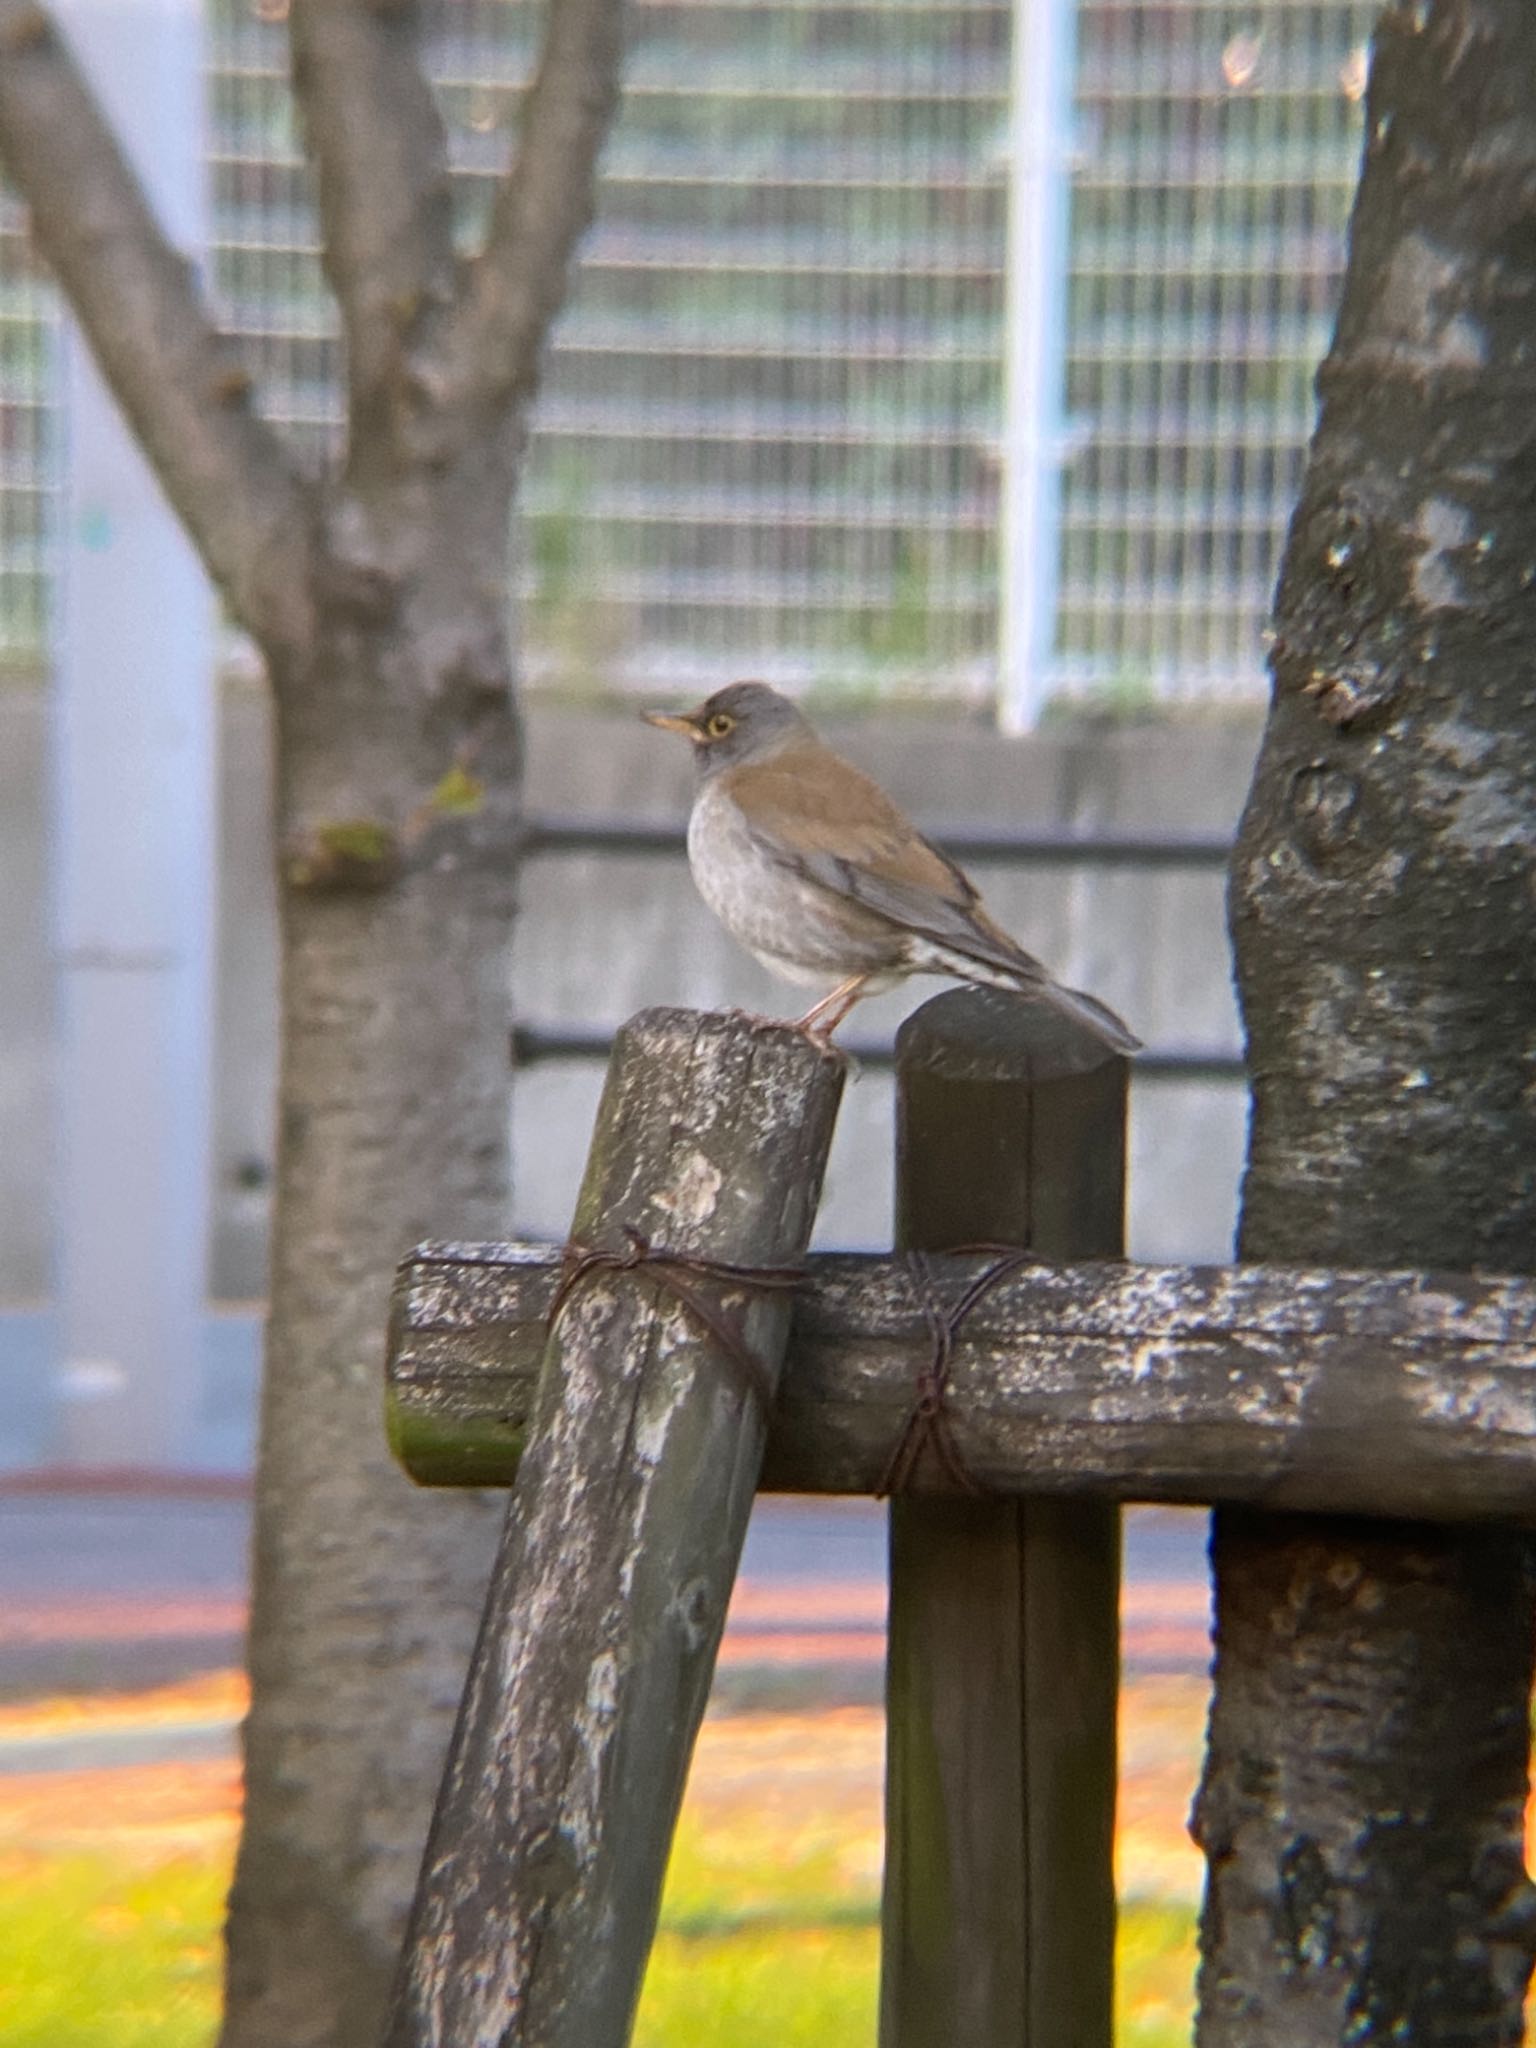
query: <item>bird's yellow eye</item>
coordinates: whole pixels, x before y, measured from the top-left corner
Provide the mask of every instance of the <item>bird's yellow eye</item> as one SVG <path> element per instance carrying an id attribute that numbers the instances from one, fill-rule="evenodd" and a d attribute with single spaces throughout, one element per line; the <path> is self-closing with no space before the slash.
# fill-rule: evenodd
<path id="1" fill-rule="evenodd" d="M 706 730 L 709 737 L 716 740 L 725 738 L 734 728 L 736 721 L 729 713 L 717 712 L 709 718 Z"/>

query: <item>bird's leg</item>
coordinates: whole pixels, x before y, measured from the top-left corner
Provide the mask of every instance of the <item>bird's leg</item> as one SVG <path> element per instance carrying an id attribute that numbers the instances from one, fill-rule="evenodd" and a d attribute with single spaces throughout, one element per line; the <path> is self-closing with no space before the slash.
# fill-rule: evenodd
<path id="1" fill-rule="evenodd" d="M 831 1036 L 859 999 L 870 976 L 866 973 L 860 973 L 846 979 L 821 999 L 803 1016 L 796 1021 L 796 1028 L 822 1043 L 830 1043 Z"/>

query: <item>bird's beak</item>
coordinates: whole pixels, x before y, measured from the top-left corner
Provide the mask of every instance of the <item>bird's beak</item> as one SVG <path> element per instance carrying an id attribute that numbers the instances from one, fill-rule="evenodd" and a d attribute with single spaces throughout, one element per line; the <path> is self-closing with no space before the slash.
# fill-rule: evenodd
<path id="1" fill-rule="evenodd" d="M 652 711 L 645 711 L 640 714 L 644 721 L 660 729 L 678 733 L 688 738 L 695 744 L 701 744 L 703 736 L 693 719 L 686 715 L 678 715 Z"/>

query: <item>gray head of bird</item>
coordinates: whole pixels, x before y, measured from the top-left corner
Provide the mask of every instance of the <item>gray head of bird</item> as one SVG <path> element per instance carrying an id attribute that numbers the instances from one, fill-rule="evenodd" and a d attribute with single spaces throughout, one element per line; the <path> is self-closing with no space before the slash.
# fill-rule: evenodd
<path id="1" fill-rule="evenodd" d="M 648 711 L 641 714 L 650 725 L 686 736 L 693 746 L 696 766 L 702 779 L 727 768 L 768 760 L 792 744 L 815 737 L 808 721 L 791 701 L 767 685 L 759 682 L 740 682 L 721 689 L 690 712 L 678 715 Z"/>

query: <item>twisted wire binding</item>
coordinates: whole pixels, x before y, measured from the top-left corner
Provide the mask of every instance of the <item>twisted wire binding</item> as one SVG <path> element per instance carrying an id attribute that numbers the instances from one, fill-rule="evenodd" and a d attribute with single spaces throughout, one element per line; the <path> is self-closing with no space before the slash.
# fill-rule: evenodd
<path id="1" fill-rule="evenodd" d="M 676 1300 L 712 1335 L 739 1371 L 766 1420 L 776 1398 L 773 1378 L 720 1308 L 691 1284 L 692 1275 L 755 1291 L 794 1291 L 806 1277 L 803 1267 L 764 1267 L 722 1260 L 652 1245 L 642 1232 L 626 1224 L 622 1229 L 628 1245 L 624 1250 L 589 1247 L 573 1240 L 561 1249 L 562 1275 L 547 1314 L 546 1327 L 551 1333 L 575 1292 L 596 1273 L 642 1272 Z"/>
<path id="2" fill-rule="evenodd" d="M 946 1308 L 938 1297 L 930 1256 L 923 1251 L 909 1251 L 901 1260 L 910 1290 L 927 1321 L 934 1341 L 931 1359 L 916 1379 L 913 1399 L 876 1491 L 878 1499 L 909 1491 L 925 1450 L 931 1450 L 952 1486 L 974 1496 L 986 1490 L 969 1469 L 955 1439 L 948 1403 L 954 1345 L 963 1323 L 990 1291 L 1036 1258 L 1031 1250 L 991 1243 L 954 1246 L 944 1256 L 997 1254 L 995 1263 L 975 1278 L 953 1306 Z"/>
<path id="3" fill-rule="evenodd" d="M 906 1252 L 901 1263 L 914 1299 L 929 1326 L 934 1348 L 928 1365 L 918 1374 L 911 1403 L 875 1493 L 881 1499 L 910 1490 L 925 1451 L 931 1450 L 952 1487 L 974 1496 L 986 1491 L 968 1467 L 956 1441 L 948 1403 L 954 1347 L 963 1324 L 986 1295 L 1036 1257 L 1029 1249 L 990 1243 L 953 1246 L 943 1257 L 997 1254 L 993 1264 L 973 1279 L 955 1303 L 947 1308 L 939 1298 L 930 1255 L 921 1251 Z M 641 1272 L 683 1306 L 719 1345 L 738 1370 L 766 1420 L 777 1396 L 773 1378 L 720 1307 L 691 1284 L 695 1276 L 754 1291 L 793 1292 L 806 1280 L 804 1267 L 768 1267 L 716 1259 L 653 1245 L 640 1230 L 625 1225 L 625 1249 L 598 1249 L 573 1240 L 561 1249 L 561 1275 L 545 1323 L 551 1333 L 577 1290 L 597 1273 Z"/>

